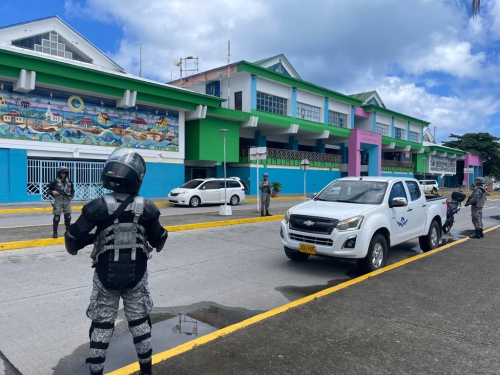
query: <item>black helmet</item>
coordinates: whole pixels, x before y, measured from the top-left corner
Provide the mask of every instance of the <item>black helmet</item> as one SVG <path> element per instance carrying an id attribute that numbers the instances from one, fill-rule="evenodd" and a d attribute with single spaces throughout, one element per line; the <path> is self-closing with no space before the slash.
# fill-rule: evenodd
<path id="1" fill-rule="evenodd" d="M 62 178 L 61 173 L 65 173 L 67 178 L 69 175 L 69 171 L 68 167 L 64 166 L 61 166 L 57 168 L 57 176 L 58 178 Z"/>
<path id="2" fill-rule="evenodd" d="M 122 148 L 117 148 L 110 156 L 107 160 L 104 166 L 101 177 L 104 188 L 117 192 L 128 193 L 139 193 L 146 170 L 146 164 L 143 158 L 137 153 L 131 150 Z"/>
<path id="3" fill-rule="evenodd" d="M 474 181 L 476 185 L 483 185 L 485 182 L 484 178 L 482 177 L 476 177 Z"/>

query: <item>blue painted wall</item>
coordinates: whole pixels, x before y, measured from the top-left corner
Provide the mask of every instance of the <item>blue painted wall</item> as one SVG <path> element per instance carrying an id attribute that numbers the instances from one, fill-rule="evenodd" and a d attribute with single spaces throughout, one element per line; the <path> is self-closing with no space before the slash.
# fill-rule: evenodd
<path id="1" fill-rule="evenodd" d="M 261 181 L 263 173 L 269 173 L 269 181 L 275 181 L 280 182 L 283 186 L 282 194 L 303 194 L 304 172 L 300 169 L 290 169 L 268 168 L 261 166 L 259 169 L 259 175 L 257 179 L 257 168 L 244 167 L 228 168 L 228 176 L 236 176 L 248 183 L 250 186 L 250 193 L 246 190 L 246 194 L 256 195 L 256 181 Z M 341 171 L 307 170 L 307 194 L 318 192 L 330 182 L 341 177 Z M 248 179 L 250 176 L 250 182 Z"/>
<path id="2" fill-rule="evenodd" d="M 376 119 L 377 115 L 376 117 L 377 113 L 375 112 L 373 112 L 373 132 L 376 132 L 377 131 L 377 127 L 376 123 L 377 121 Z"/>
<path id="3" fill-rule="evenodd" d="M 19 202 L 28 202 L 27 185 L 27 150 L 23 149 L 0 149 L 0 169 L 2 176 L 0 179 L 0 203 Z"/>
<path id="4" fill-rule="evenodd" d="M 167 197 L 171 190 L 180 186 L 185 183 L 185 168 L 184 164 L 153 163 L 147 162 L 147 168 L 146 173 L 140 193 L 145 197 L 150 198 L 154 198 Z"/>
<path id="5" fill-rule="evenodd" d="M 291 117 L 293 117 L 295 118 L 297 114 L 297 90 L 295 87 L 291 87 Z"/>
<path id="6" fill-rule="evenodd" d="M 328 97 L 325 97 L 324 100 L 324 123 L 327 124 L 328 124 L 329 120 L 328 118 L 329 112 L 329 102 Z"/>
<path id="7" fill-rule="evenodd" d="M 252 74 L 251 77 L 251 109 L 256 109 L 257 107 L 257 78 L 256 76 Z"/>

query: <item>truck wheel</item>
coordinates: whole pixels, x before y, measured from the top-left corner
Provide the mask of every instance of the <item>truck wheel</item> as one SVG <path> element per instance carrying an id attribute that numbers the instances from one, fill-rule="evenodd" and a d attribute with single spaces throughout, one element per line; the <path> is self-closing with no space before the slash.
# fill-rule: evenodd
<path id="1" fill-rule="evenodd" d="M 290 260 L 300 262 L 306 261 L 309 257 L 311 255 L 304 253 L 303 253 L 296 251 L 291 250 L 285 247 L 284 249 L 286 255 Z"/>
<path id="2" fill-rule="evenodd" d="M 441 236 L 441 232 L 437 221 L 433 220 L 430 226 L 428 234 L 424 236 L 419 237 L 419 243 L 421 248 L 423 252 L 427 252 L 431 250 L 436 249 L 439 245 L 439 241 Z"/>
<path id="3" fill-rule="evenodd" d="M 386 266 L 388 248 L 386 239 L 381 233 L 374 235 L 370 243 L 367 255 L 366 257 L 358 261 L 358 266 L 359 270 L 363 273 L 368 273 L 382 268 Z"/>

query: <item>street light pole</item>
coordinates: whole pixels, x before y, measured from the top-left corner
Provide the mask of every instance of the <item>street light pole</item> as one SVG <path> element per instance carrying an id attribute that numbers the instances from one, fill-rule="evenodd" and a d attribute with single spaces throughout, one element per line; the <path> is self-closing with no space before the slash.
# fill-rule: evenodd
<path id="1" fill-rule="evenodd" d="M 223 137 L 223 152 L 224 174 L 224 206 L 220 208 L 220 215 L 232 215 L 231 209 L 232 208 L 227 206 L 227 185 L 226 164 L 226 142 L 225 133 L 229 132 L 229 130 L 227 129 L 221 129 L 219 130 Z"/>
<path id="2" fill-rule="evenodd" d="M 422 158 L 422 159 L 424 162 L 424 188 L 425 190 L 426 181 L 425 183 L 426 177 L 426 162 L 427 158 Z"/>

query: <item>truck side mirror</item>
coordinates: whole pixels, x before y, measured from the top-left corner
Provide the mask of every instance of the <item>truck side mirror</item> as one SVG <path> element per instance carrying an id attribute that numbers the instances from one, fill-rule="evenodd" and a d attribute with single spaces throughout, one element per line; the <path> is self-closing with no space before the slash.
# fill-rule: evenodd
<path id="1" fill-rule="evenodd" d="M 407 202 L 406 198 L 399 197 L 397 198 L 393 198 L 392 202 L 390 202 L 390 207 L 403 207 L 407 206 Z"/>

